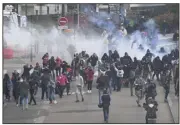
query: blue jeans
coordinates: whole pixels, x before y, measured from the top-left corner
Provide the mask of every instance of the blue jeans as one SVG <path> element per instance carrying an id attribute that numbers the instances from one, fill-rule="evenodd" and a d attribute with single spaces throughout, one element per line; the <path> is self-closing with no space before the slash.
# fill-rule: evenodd
<path id="1" fill-rule="evenodd" d="M 49 101 L 52 102 L 54 99 L 55 101 L 55 89 L 53 87 L 49 87 L 48 90 Z"/>
<path id="2" fill-rule="evenodd" d="M 103 89 L 98 89 L 99 99 L 99 104 L 102 104 L 101 96 L 103 95 Z"/>
<path id="3" fill-rule="evenodd" d="M 104 120 L 104 121 L 108 121 L 109 113 L 109 107 L 103 107 Z"/>
<path id="4" fill-rule="evenodd" d="M 25 107 L 28 108 L 28 96 L 21 96 L 20 99 L 24 110 Z"/>

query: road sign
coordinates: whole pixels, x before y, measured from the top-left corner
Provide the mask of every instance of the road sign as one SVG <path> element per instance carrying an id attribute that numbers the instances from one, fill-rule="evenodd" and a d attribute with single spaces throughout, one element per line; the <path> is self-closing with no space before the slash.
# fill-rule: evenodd
<path id="1" fill-rule="evenodd" d="M 58 24 L 61 26 L 63 26 L 67 24 L 68 23 L 68 19 L 66 17 L 62 17 L 58 19 Z"/>
<path id="2" fill-rule="evenodd" d="M 62 30 L 63 29 L 68 29 L 68 26 L 58 26 L 58 29 Z"/>

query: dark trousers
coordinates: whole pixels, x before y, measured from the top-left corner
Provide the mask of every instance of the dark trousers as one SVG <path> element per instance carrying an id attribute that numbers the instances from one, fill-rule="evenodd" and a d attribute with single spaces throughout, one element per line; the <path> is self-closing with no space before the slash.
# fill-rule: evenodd
<path id="1" fill-rule="evenodd" d="M 20 93 L 19 95 L 19 91 L 18 93 L 17 91 L 13 89 L 13 93 L 14 99 L 16 102 L 16 104 L 18 104 Z M 20 100 L 20 102 L 21 102 L 21 101 Z"/>
<path id="2" fill-rule="evenodd" d="M 58 85 L 59 90 L 59 94 L 60 98 L 62 98 L 64 90 L 66 86 L 64 85 Z"/>
<path id="3" fill-rule="evenodd" d="M 167 99 L 169 93 L 169 89 L 165 89 L 165 99 Z"/>
<path id="4" fill-rule="evenodd" d="M 159 76 L 160 72 L 158 71 L 154 71 L 154 75 L 153 73 L 152 79 L 154 79 L 155 74 L 158 81 L 159 80 Z"/>
<path id="5" fill-rule="evenodd" d="M 104 121 L 107 121 L 109 116 L 109 106 L 107 107 L 103 107 L 103 109 Z"/>
<path id="6" fill-rule="evenodd" d="M 130 91 L 132 97 L 133 95 L 133 86 L 135 79 L 133 78 L 134 79 L 130 79 Z"/>
<path id="7" fill-rule="evenodd" d="M 46 99 L 48 99 L 48 94 L 47 87 L 42 87 L 42 94 L 41 99 L 44 100 L 44 95 L 46 92 Z"/>
<path id="8" fill-rule="evenodd" d="M 34 92 L 36 92 L 32 89 L 30 89 L 30 102 L 29 103 L 30 105 L 33 100 L 34 104 L 36 104 L 36 101 L 34 97 Z"/>
<path id="9" fill-rule="evenodd" d="M 69 82 L 66 86 L 66 90 L 68 96 L 70 88 L 70 83 Z"/>
<path id="10" fill-rule="evenodd" d="M 56 76 L 57 76 L 61 74 L 61 67 L 56 67 Z"/>
<path id="11" fill-rule="evenodd" d="M 92 90 L 92 82 L 94 81 L 88 81 L 88 90 Z"/>
<path id="12" fill-rule="evenodd" d="M 121 78 L 120 77 L 116 77 L 116 81 L 117 91 L 120 91 L 121 89 L 121 80 L 120 82 Z"/>
<path id="13" fill-rule="evenodd" d="M 113 88 L 115 91 L 117 87 L 116 84 L 117 86 L 116 81 L 117 81 L 115 76 L 113 76 L 112 79 L 112 83 L 111 83 L 113 87 Z"/>

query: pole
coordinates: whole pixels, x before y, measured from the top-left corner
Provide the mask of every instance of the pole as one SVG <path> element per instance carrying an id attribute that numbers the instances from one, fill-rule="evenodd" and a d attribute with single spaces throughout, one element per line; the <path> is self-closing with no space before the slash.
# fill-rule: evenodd
<path id="1" fill-rule="evenodd" d="M 31 46 L 30 57 L 31 64 L 33 60 L 33 54 L 32 56 L 33 51 L 32 53 L 33 49 L 32 44 L 32 37 L 31 40 Z M 31 36 L 32 34 L 32 15 L 31 17 Z"/>
<path id="2" fill-rule="evenodd" d="M 25 4 L 25 14 L 27 17 L 27 4 Z"/>
<path id="3" fill-rule="evenodd" d="M 78 22 L 77 27 L 79 30 L 79 4 L 77 4 L 77 14 L 78 18 L 76 19 L 78 19 L 77 24 Z"/>
<path id="4" fill-rule="evenodd" d="M 63 3 L 62 6 L 62 16 L 63 18 L 65 14 L 64 13 L 65 7 Z"/>

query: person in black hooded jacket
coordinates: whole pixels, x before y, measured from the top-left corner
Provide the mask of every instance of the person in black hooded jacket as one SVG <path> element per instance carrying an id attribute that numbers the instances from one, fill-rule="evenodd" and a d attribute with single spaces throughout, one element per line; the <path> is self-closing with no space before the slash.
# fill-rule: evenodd
<path id="1" fill-rule="evenodd" d="M 107 54 L 108 53 L 104 53 L 104 54 L 101 59 L 103 62 L 109 62 L 109 58 Z"/>
<path id="2" fill-rule="evenodd" d="M 112 58 L 114 62 L 117 61 L 118 58 L 120 58 L 119 53 L 117 51 L 116 49 L 112 55 Z"/>
<path id="3" fill-rule="evenodd" d="M 54 57 L 53 55 L 49 61 L 49 69 L 50 69 L 54 79 L 55 79 L 55 72 L 54 71 L 56 67 L 56 63 Z"/>
<path id="4" fill-rule="evenodd" d="M 90 58 L 90 60 L 91 66 L 95 67 L 97 63 L 98 59 L 97 55 L 94 53 Z"/>
<path id="5" fill-rule="evenodd" d="M 29 71 L 33 68 L 31 64 L 29 68 L 28 64 L 23 67 L 24 69 L 24 73 L 23 71 L 22 77 L 27 79 L 28 80 L 30 76 L 30 72 Z"/>
<path id="6" fill-rule="evenodd" d="M 159 79 L 159 75 L 162 70 L 163 63 L 162 62 L 159 57 L 158 55 L 153 61 L 153 65 L 154 73 L 152 77 L 153 80 L 155 75 L 156 75 L 158 81 Z"/>

